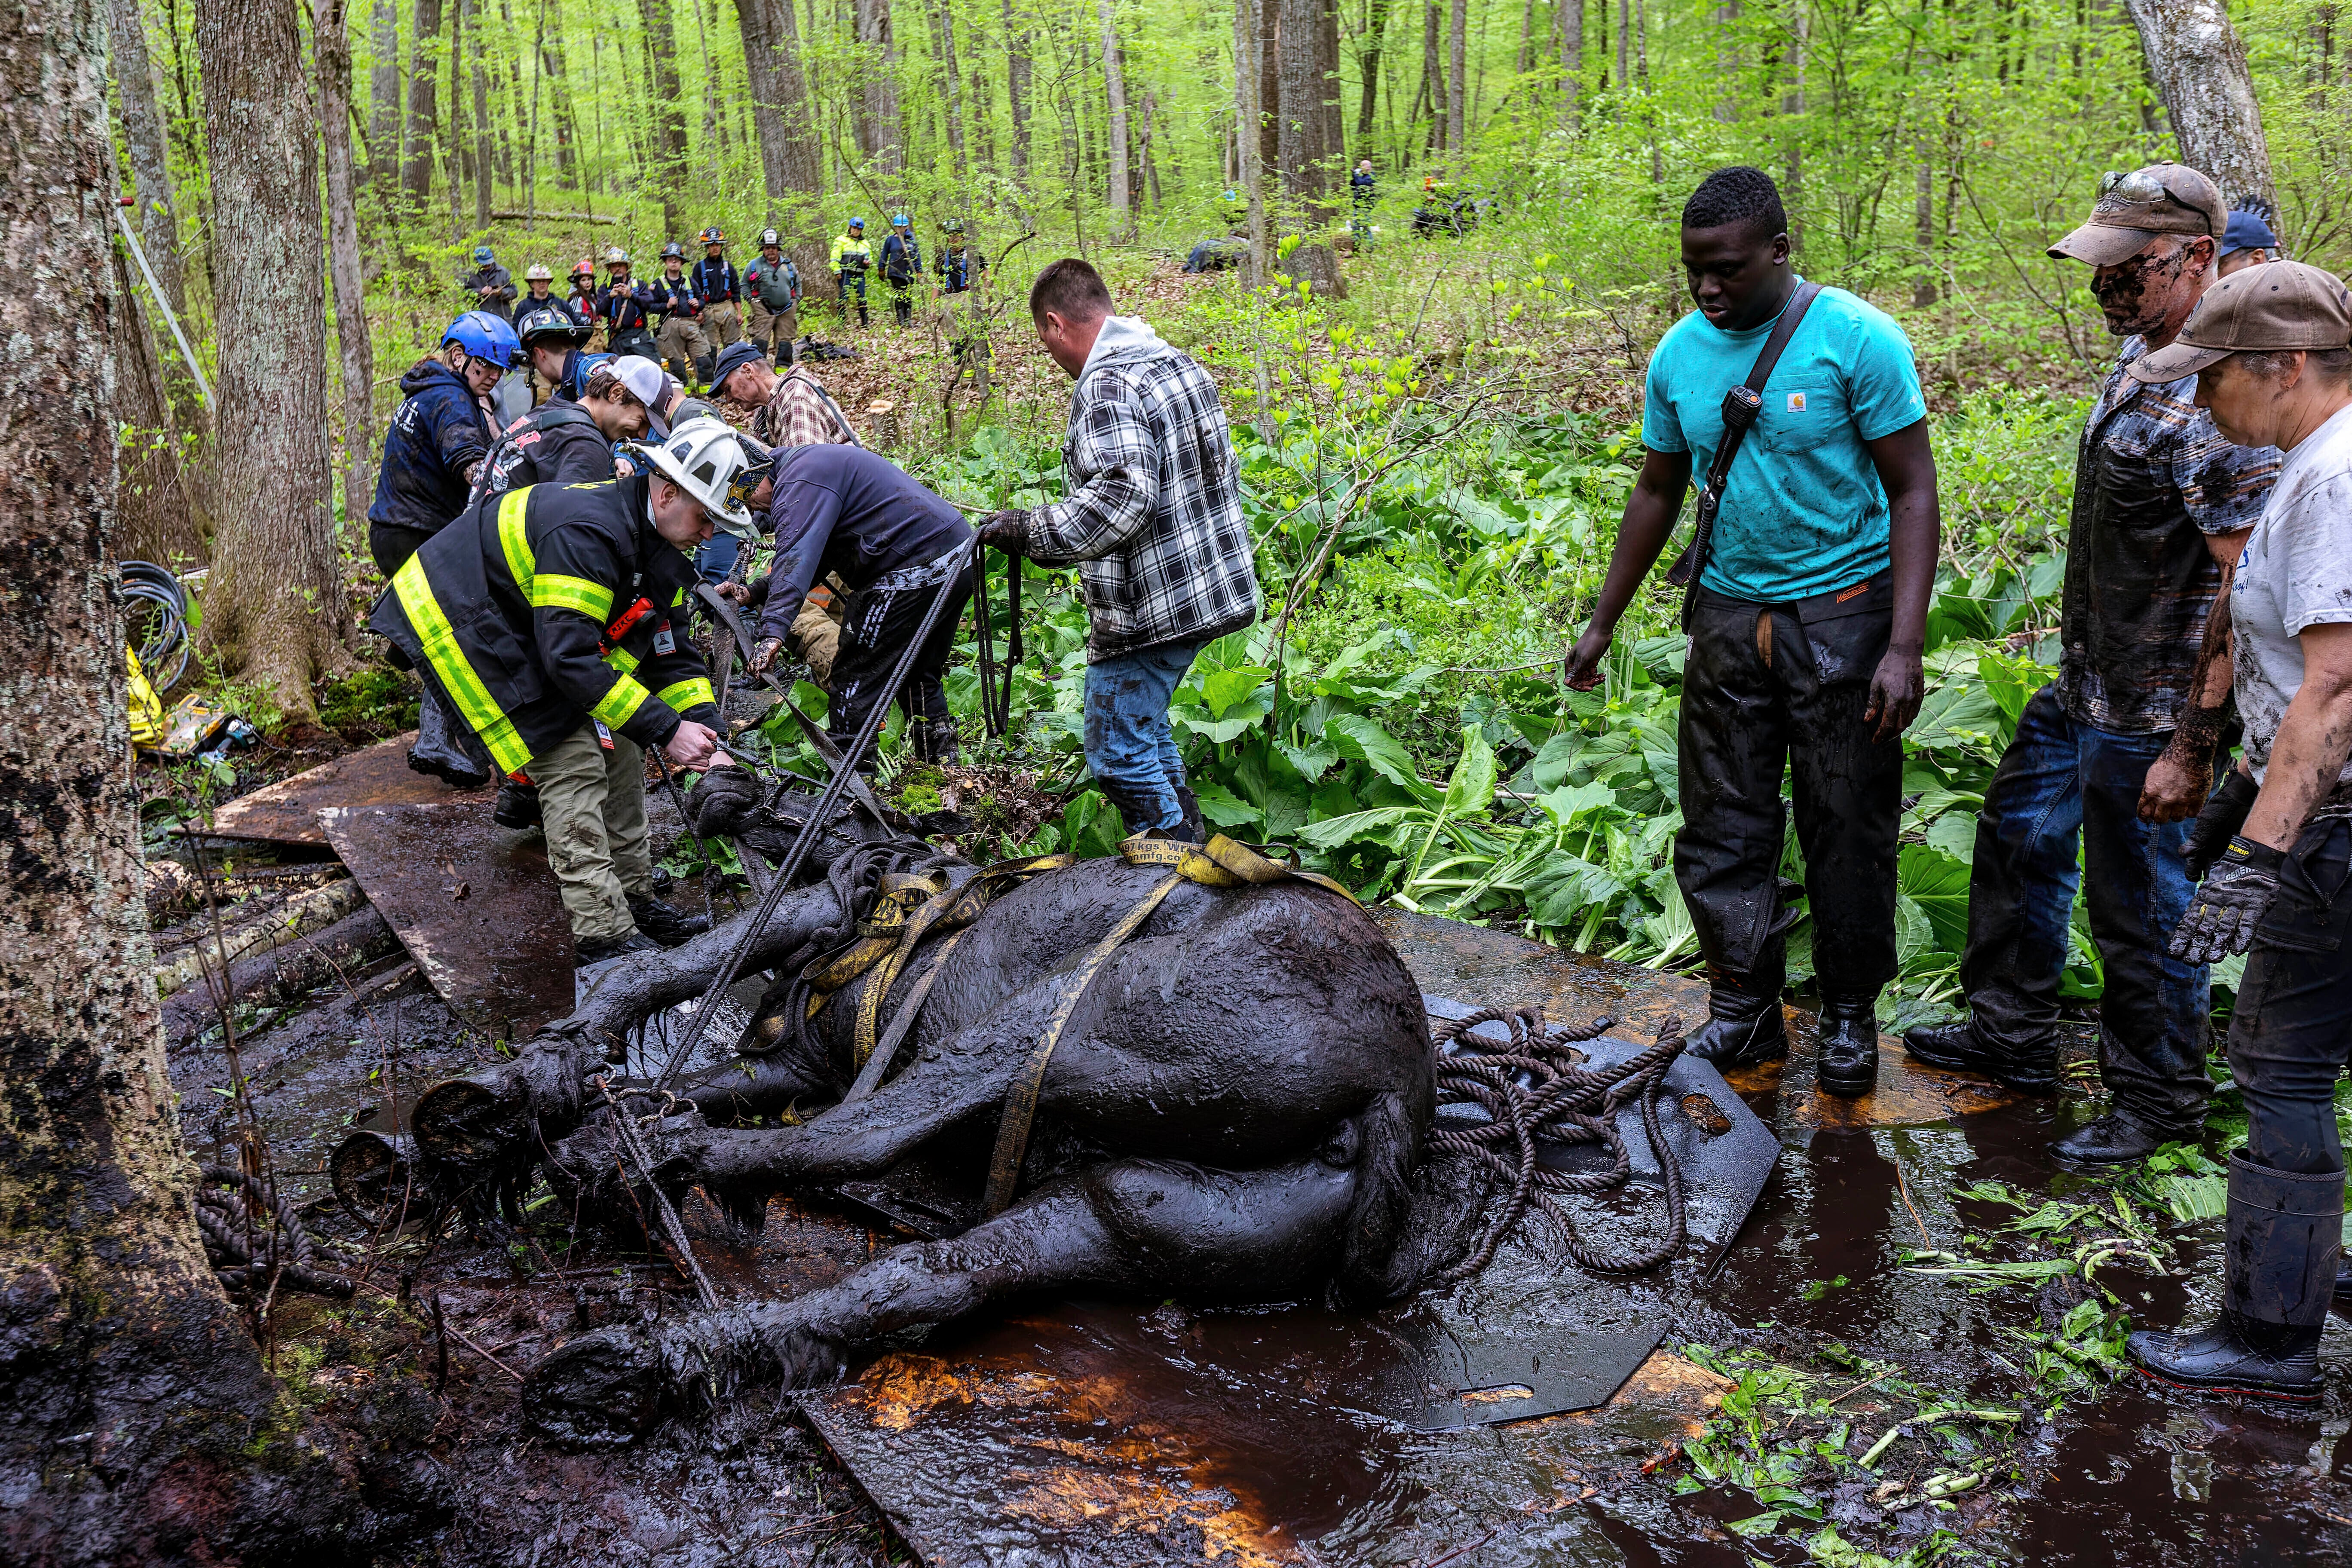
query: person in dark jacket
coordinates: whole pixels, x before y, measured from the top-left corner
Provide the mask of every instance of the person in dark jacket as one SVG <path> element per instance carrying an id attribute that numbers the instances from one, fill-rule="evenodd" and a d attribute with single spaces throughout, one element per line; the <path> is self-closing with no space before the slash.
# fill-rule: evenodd
<path id="1" fill-rule="evenodd" d="M 538 389 L 549 395 L 564 395 L 577 401 L 580 394 L 567 384 L 580 350 L 593 334 L 562 303 L 553 301 L 521 312 L 516 323 L 517 333 Z"/>
<path id="2" fill-rule="evenodd" d="M 378 567 L 388 577 L 464 508 L 474 474 L 493 438 L 487 399 L 519 347 L 509 324 L 485 311 L 469 311 L 451 325 L 436 354 L 417 363 L 399 382 L 405 399 L 394 415 L 386 434 L 377 488 L 369 512 L 371 551 Z"/>
<path id="3" fill-rule="evenodd" d="M 394 575 L 369 623 L 427 678 L 432 697 L 453 709 L 499 772 L 528 774 L 541 790 L 548 851 L 583 965 L 681 940 L 706 927 L 656 899 L 644 804 L 645 748 L 659 746 L 675 765 L 697 769 L 731 764 L 714 746 L 722 724 L 700 658 L 683 634 L 694 576 L 688 555 L 718 524 L 747 530 L 751 521 L 731 492 L 741 454 L 732 431 L 714 420 L 679 430 L 647 453 L 653 471 L 602 484 L 530 486 L 483 500 L 413 556 Z"/>
<path id="4" fill-rule="evenodd" d="M 638 355 L 650 359 L 658 359 L 649 313 L 658 310 L 657 296 L 631 276 L 631 261 L 627 252 L 616 247 L 608 249 L 604 258 L 608 278 L 595 296 L 595 312 L 606 330 L 606 349 L 617 355 Z"/>
<path id="5" fill-rule="evenodd" d="M 693 291 L 701 307 L 701 327 L 711 351 L 720 350 L 740 339 L 744 333 L 740 312 L 744 282 L 740 274 L 725 255 L 725 239 L 722 230 L 713 226 L 705 228 L 699 237 L 706 248 L 705 258 L 696 264 L 689 276 Z"/>
<path id="6" fill-rule="evenodd" d="M 748 668 L 757 676 L 772 667 L 813 586 L 830 574 L 838 574 L 851 594 L 834 677 L 827 728 L 845 745 L 860 729 L 942 584 L 960 574 L 964 579 L 933 626 L 898 696 L 918 755 L 944 763 L 956 760 L 957 731 L 947 706 L 943 678 L 970 584 L 964 565 L 972 532 L 955 508 L 877 454 L 858 446 L 821 445 L 780 449 L 769 513 L 775 536 L 776 563 L 751 598 L 761 609 L 760 637 Z"/>
<path id="7" fill-rule="evenodd" d="M 902 328 L 911 321 L 914 286 L 920 274 L 922 263 L 919 242 L 912 232 L 910 217 L 902 213 L 892 216 L 890 229 L 880 248 L 879 268 L 882 278 L 891 289 L 894 321 Z"/>
<path id="8" fill-rule="evenodd" d="M 656 331 L 657 357 L 673 376 L 683 382 L 692 378 L 697 385 L 705 384 L 710 372 L 712 351 L 698 321 L 702 305 L 684 270 L 683 247 L 672 241 L 662 248 L 662 271 L 647 284 L 654 300 L 650 310 L 660 318 Z"/>
<path id="9" fill-rule="evenodd" d="M 598 325 L 597 290 L 593 262 L 589 258 L 582 257 L 574 266 L 569 279 L 571 292 L 562 303 L 581 326 L 593 331 Z"/>
<path id="10" fill-rule="evenodd" d="M 472 255 L 474 270 L 461 279 L 460 287 L 469 298 L 469 309 L 478 309 L 510 322 L 517 293 L 510 273 L 497 262 L 491 247 L 477 247 Z"/>
<path id="11" fill-rule="evenodd" d="M 649 411 L 608 363 L 591 372 L 583 398 L 576 400 L 559 393 L 510 426 L 492 446 L 471 491 L 470 501 L 536 483 L 591 483 L 615 478 L 614 442 L 642 440 L 648 429 Z"/>

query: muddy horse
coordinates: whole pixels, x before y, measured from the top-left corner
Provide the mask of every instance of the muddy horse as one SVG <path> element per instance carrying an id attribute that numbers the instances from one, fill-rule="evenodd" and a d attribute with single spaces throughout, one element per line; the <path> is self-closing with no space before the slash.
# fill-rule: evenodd
<path id="1" fill-rule="evenodd" d="M 756 1228 L 771 1195 L 887 1177 L 914 1163 L 960 1190 L 974 1222 L 961 1233 L 898 1247 L 833 1285 L 795 1297 L 585 1333 L 546 1358 L 526 1382 L 525 1415 L 541 1434 L 576 1446 L 628 1442 L 665 1415 L 761 1377 L 803 1386 L 837 1378 L 858 1350 L 898 1331 L 951 1321 L 1016 1293 L 1087 1289 L 1213 1303 L 1388 1301 L 1491 1247 L 1493 1199 L 1507 1161 L 1431 1158 L 1441 1070 L 1420 990 L 1389 941 L 1346 892 L 1219 838 L 1207 847 L 1131 841 L 1119 857 L 875 873 L 922 847 L 852 847 L 835 855 L 827 881 L 786 894 L 749 945 L 749 963 L 779 973 L 740 1044 L 744 1054 L 666 1093 L 614 1089 L 603 1074 L 630 1033 L 656 1012 L 703 994 L 749 916 L 608 975 L 581 1008 L 499 1068 L 436 1087 L 418 1103 L 416 1138 L 426 1161 L 509 1188 L 534 1161 L 584 1214 L 637 1214 L 648 1184 L 671 1196 L 697 1186 L 740 1226 Z M 1627 1097 L 1662 1072 L 1675 1040 L 1615 1085 Z M 1614 1101 L 1584 1130 L 1613 1143 Z"/>

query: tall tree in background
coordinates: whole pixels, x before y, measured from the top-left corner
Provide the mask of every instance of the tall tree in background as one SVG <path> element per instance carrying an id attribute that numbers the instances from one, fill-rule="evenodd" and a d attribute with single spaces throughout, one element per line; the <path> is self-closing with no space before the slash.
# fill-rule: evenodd
<path id="1" fill-rule="evenodd" d="M 1365 29 L 1359 49 L 1359 74 L 1360 88 L 1357 133 L 1358 143 L 1368 151 L 1372 138 L 1378 89 L 1380 86 L 1383 42 L 1392 0 L 1370 0 Z"/>
<path id="2" fill-rule="evenodd" d="M 441 26 L 443 0 L 415 0 L 411 37 L 411 59 L 405 140 L 406 158 L 402 184 L 412 205 L 420 209 L 430 198 L 434 163 L 438 151 L 437 137 L 436 77 L 433 51 Z"/>
<path id="3" fill-rule="evenodd" d="M 176 197 L 139 0 L 109 0 L 109 32 L 136 201 L 136 226 L 143 250 L 172 310 L 184 318 L 187 310 L 176 218 Z"/>
<path id="4" fill-rule="evenodd" d="M 1114 242 L 1126 240 L 1131 233 L 1131 195 L 1129 176 L 1129 146 L 1126 88 L 1113 0 L 1097 0 L 1108 114 L 1108 205 L 1110 211 L 1110 237 Z"/>
<path id="5" fill-rule="evenodd" d="M 786 222 L 803 245 L 815 244 L 822 237 L 819 201 L 823 194 L 822 152 L 811 107 L 793 0 L 737 0 L 752 99 L 753 125 L 766 178 L 770 222 Z M 780 210 L 790 198 L 801 198 L 788 221 Z"/>
<path id="6" fill-rule="evenodd" d="M 958 52 L 952 0 L 938 0 L 934 15 L 938 34 L 946 117 L 946 135 L 955 174 L 960 184 L 967 174 L 967 157 L 962 97 L 959 77 Z"/>
<path id="7" fill-rule="evenodd" d="M 0 1301 L 6 1302 L 8 1397 L 0 1404 L 0 1556 L 15 1563 L 287 1560 L 292 1540 L 332 1540 L 352 1503 L 325 1447 L 286 1440 L 274 1384 L 206 1261 L 189 1198 L 191 1170 L 166 1070 L 140 862 L 139 789 L 131 772 L 116 558 L 116 447 L 107 439 L 112 377 L 110 272 L 90 261 L 110 249 L 107 208 L 117 197 L 108 153 L 106 29 L 97 0 L 55 0 L 16 12 L 0 68 L 0 110 L 12 132 L 0 145 L 0 258 L 13 277 L 44 282 L 0 296 L 0 321 L 10 338 L 42 345 L 0 362 L 0 701 L 26 719 L 0 736 L 0 833 L 10 846 L 0 907 L 0 1021 L 12 1090 L 0 1103 Z M 239 12 L 238 0 L 206 0 L 206 13 Z M 266 1444 L 267 1468 L 246 1455 Z"/>
<path id="8" fill-rule="evenodd" d="M 1234 0 L 1234 64 L 1237 164 L 1246 207 L 1250 245 L 1244 269 L 1245 281 L 1254 289 L 1264 280 L 1267 237 L 1263 196 L 1258 123 L 1261 119 L 1262 8 L 1268 0 Z"/>
<path id="9" fill-rule="evenodd" d="M 1032 70 L 1031 38 L 1024 21 L 1016 17 L 1016 0 L 1003 0 L 1007 55 L 1008 142 L 1011 174 L 1015 184 L 1025 187 L 1031 174 L 1031 147 L 1028 127 L 1032 100 Z M 1236 0 L 1246 5 L 1250 0 Z"/>
<path id="10" fill-rule="evenodd" d="M 547 80 L 553 122 L 558 175 L 562 183 L 585 183 L 580 179 L 580 149 L 574 102 L 566 71 L 566 57 L 562 43 L 564 21 L 560 0 L 539 0 L 543 41 L 540 49 L 541 68 Z"/>
<path id="11" fill-rule="evenodd" d="M 1468 0 L 1452 0 L 1446 83 L 1446 146 L 1458 161 L 1466 148 L 1467 62 Z"/>
<path id="12" fill-rule="evenodd" d="M 1573 132 L 1578 122 L 1580 100 L 1585 25 L 1585 0 L 1557 0 L 1558 44 L 1561 72 L 1561 112 L 1563 127 Z"/>
<path id="13" fill-rule="evenodd" d="M 685 232 L 679 189 L 687 162 L 687 130 L 677 68 L 670 0 L 640 0 L 649 61 L 656 133 L 652 176 L 660 195 L 666 232 L 669 237 L 680 237 Z"/>
<path id="14" fill-rule="evenodd" d="M 362 536 L 375 465 L 373 459 L 373 352 L 367 318 L 356 206 L 356 176 L 349 128 L 352 73 L 347 0 L 320 0 L 313 22 L 328 205 L 329 268 L 335 315 L 344 420 L 344 523 L 355 538 Z"/>
<path id="15" fill-rule="evenodd" d="M 2274 209 L 2275 193 L 2267 141 L 2245 51 L 2221 0 L 2126 0 L 2147 58 L 2186 163 L 2212 177 L 2231 204 L 2252 197 Z"/>
<path id="16" fill-rule="evenodd" d="M 370 110 L 368 123 L 369 181 L 379 201 L 385 200 L 400 174 L 401 83 L 398 16 L 395 0 L 372 0 L 371 30 Z"/>
<path id="17" fill-rule="evenodd" d="M 859 139 L 859 150 L 886 179 L 895 180 L 903 168 L 905 136 L 897 84 L 897 58 L 888 0 L 855 0 L 854 19 L 856 41 L 869 52 L 859 64 L 862 87 Z"/>
<path id="18" fill-rule="evenodd" d="M 490 221 L 494 190 L 494 168 L 492 159 L 493 129 L 488 104 L 488 74 L 486 60 L 485 27 L 478 12 L 472 30 L 471 77 L 474 131 L 475 229 L 487 230 Z M 461 5 L 470 8 L 475 0 L 461 0 Z"/>
<path id="19" fill-rule="evenodd" d="M 214 293 L 219 321 L 235 324 L 240 350 L 221 357 L 218 399 L 234 416 L 222 420 L 215 439 L 221 507 L 203 629 L 205 641 L 227 670 L 260 686 L 290 720 L 314 721 L 312 679 L 339 662 L 351 616 L 340 587 L 330 492 L 331 466 L 324 421 L 324 319 L 317 280 L 324 275 L 317 161 L 319 139 L 293 0 L 208 0 L 197 9 L 196 32 L 211 159 L 213 230 L 216 236 Z"/>

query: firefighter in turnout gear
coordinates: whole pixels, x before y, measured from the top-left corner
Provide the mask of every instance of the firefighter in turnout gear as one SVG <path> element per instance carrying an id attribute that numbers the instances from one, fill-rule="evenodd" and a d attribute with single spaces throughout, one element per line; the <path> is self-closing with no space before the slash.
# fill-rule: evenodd
<path id="1" fill-rule="evenodd" d="M 631 278 L 631 260 L 626 251 L 616 247 L 606 251 L 607 281 L 595 295 L 595 310 L 606 331 L 606 349 L 616 355 L 637 355 L 651 359 L 659 358 L 648 315 L 658 309 L 658 299 L 650 289 Z"/>
<path id="2" fill-rule="evenodd" d="M 562 302 L 580 325 L 593 332 L 599 323 L 593 263 L 590 258 L 583 257 L 577 261 L 569 277 L 571 293 Z"/>
<path id="3" fill-rule="evenodd" d="M 370 619 L 458 714 L 503 773 L 528 773 L 540 790 L 549 854 L 583 965 L 684 940 L 707 926 L 656 899 L 644 801 L 645 747 L 660 747 L 672 764 L 695 770 L 733 764 L 715 745 L 722 723 L 700 659 L 686 637 L 688 596 L 696 580 L 688 554 L 719 525 L 741 533 L 752 526 L 734 487 L 744 456 L 732 430 L 716 420 L 692 422 L 645 453 L 650 468 L 608 483 L 532 485 L 484 499 L 434 538 L 396 574 Z"/>
<path id="4" fill-rule="evenodd" d="M 744 286 L 741 275 L 725 256 L 725 235 L 716 225 L 703 229 L 699 237 L 705 247 L 705 258 L 693 268 L 690 277 L 695 297 L 700 301 L 702 329 L 712 353 L 726 347 L 743 337 L 740 306 Z"/>
<path id="5" fill-rule="evenodd" d="M 671 241 L 662 248 L 662 272 L 649 285 L 656 301 L 652 308 L 662 319 L 656 336 L 659 358 L 671 375 L 682 383 L 705 384 L 709 374 L 713 352 L 698 321 L 702 307 L 691 280 L 684 274 L 684 247 Z"/>
<path id="6" fill-rule="evenodd" d="M 891 216 L 890 230 L 881 247 L 879 268 L 883 279 L 890 288 L 894 322 L 902 327 L 911 324 L 914 286 L 920 275 L 922 262 L 919 241 L 915 238 L 908 216 L 901 212 Z"/>
<path id="7" fill-rule="evenodd" d="M 795 263 L 782 253 L 779 231 L 770 227 L 760 234 L 761 255 L 743 274 L 743 289 L 750 300 L 749 340 L 781 367 L 793 363 L 794 342 L 798 335 L 797 310 L 802 295 L 802 280 Z"/>
<path id="8" fill-rule="evenodd" d="M 851 296 L 855 294 L 859 325 L 869 324 L 866 293 L 867 275 L 872 264 L 872 254 L 864 236 L 865 226 L 863 217 L 851 217 L 845 232 L 834 240 L 831 249 L 831 265 L 836 279 L 844 324 L 845 325 Z"/>

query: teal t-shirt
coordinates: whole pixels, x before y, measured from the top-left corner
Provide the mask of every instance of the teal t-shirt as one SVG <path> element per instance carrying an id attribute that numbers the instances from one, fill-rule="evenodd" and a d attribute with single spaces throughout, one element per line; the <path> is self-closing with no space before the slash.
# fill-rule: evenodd
<path id="1" fill-rule="evenodd" d="M 1816 299 L 1764 386 L 1760 415 L 1731 463 L 1703 583 L 1707 589 L 1748 601 L 1780 603 L 1832 592 L 1876 574 L 1889 563 L 1888 500 L 1864 443 L 1892 434 L 1925 417 L 1926 410 L 1910 344 L 1895 320 L 1848 291 L 1829 287 Z M 1721 331 L 1695 310 L 1670 328 L 1648 363 L 1642 439 L 1651 450 L 1691 454 L 1694 487 L 1704 478 L 1721 438 L 1724 394 L 1746 380 L 1773 323 L 1739 332 Z"/>

